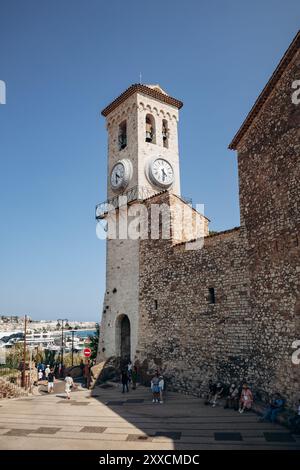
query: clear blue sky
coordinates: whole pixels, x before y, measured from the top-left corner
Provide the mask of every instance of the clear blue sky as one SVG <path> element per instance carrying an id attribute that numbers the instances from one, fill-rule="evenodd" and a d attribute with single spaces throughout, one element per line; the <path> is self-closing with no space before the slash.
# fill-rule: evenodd
<path id="1" fill-rule="evenodd" d="M 226 0 L 156 0 L 144 2 L 140 0 L 25 0 L 0 0 L 0 78 L 7 84 L 7 105 L 0 105 L 0 207 L 1 215 L 0 246 L 0 314 L 30 314 L 35 318 L 57 318 L 63 315 L 72 319 L 99 320 L 105 277 L 105 243 L 95 236 L 94 205 L 106 198 L 106 130 L 100 110 L 132 83 L 138 82 L 141 70 L 144 83 L 158 83 L 172 95 L 184 101 L 180 122 L 181 177 L 183 195 L 192 197 L 195 202 L 204 203 L 206 215 L 211 219 L 211 229 L 222 230 L 239 224 L 237 172 L 235 154 L 226 148 L 299 27 L 300 0 Z"/>

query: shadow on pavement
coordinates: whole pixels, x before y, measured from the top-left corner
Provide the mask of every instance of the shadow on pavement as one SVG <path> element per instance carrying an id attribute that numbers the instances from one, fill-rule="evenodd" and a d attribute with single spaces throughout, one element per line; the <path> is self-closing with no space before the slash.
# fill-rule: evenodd
<path id="1" fill-rule="evenodd" d="M 222 406 L 212 407 L 204 405 L 203 399 L 172 392 L 167 392 L 163 404 L 152 403 L 152 397 L 150 389 L 140 385 L 136 390 L 130 390 L 129 393 L 122 394 L 120 385 L 108 382 L 94 388 L 90 395 L 109 408 L 126 422 L 129 429 L 126 440 L 130 441 L 164 443 L 168 442 L 172 445 L 174 450 L 179 449 L 216 448 L 222 449 L 231 448 L 244 448 L 255 449 L 289 445 L 299 448 L 299 446 L 291 433 L 280 425 L 268 423 L 258 423 L 257 416 L 252 411 L 241 415 L 233 410 L 224 410 Z"/>

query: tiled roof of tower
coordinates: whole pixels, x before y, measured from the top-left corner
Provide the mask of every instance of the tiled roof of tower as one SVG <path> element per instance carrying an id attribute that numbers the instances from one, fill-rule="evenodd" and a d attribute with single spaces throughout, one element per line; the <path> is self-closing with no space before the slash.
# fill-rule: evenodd
<path id="1" fill-rule="evenodd" d="M 247 131 L 258 114 L 272 91 L 276 85 L 286 68 L 293 58 L 295 54 L 300 48 L 300 30 L 298 32 L 287 50 L 281 60 L 268 82 L 258 97 L 239 130 L 234 137 L 228 148 L 236 151 L 237 146 L 239 142 L 243 136 Z"/>
<path id="2" fill-rule="evenodd" d="M 139 84 L 132 84 L 129 88 L 102 110 L 101 114 L 105 117 L 123 102 L 131 95 L 137 92 L 147 95 L 158 100 L 173 106 L 179 109 L 183 106 L 183 102 L 172 97 L 166 94 L 159 91 L 159 86 L 154 87 L 150 87 L 145 85 Z"/>

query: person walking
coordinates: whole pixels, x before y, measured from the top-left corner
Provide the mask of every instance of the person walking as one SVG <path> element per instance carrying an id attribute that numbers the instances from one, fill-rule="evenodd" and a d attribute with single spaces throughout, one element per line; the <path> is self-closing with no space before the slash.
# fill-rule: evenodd
<path id="1" fill-rule="evenodd" d="M 84 376 L 84 368 L 85 366 L 83 360 L 81 359 L 79 367 L 80 367 L 81 371 L 81 375 Z"/>
<path id="2" fill-rule="evenodd" d="M 70 399 L 71 390 L 74 384 L 73 378 L 71 377 L 70 373 L 68 373 L 65 379 L 65 390 L 67 397 L 67 399 Z"/>
<path id="3" fill-rule="evenodd" d="M 91 378 L 91 371 L 90 362 L 87 360 L 83 370 L 83 374 L 85 382 L 85 386 L 88 390 L 89 389 Z"/>
<path id="4" fill-rule="evenodd" d="M 137 367 L 135 366 L 134 365 L 131 376 L 132 384 L 132 389 L 134 390 L 136 389 L 137 377 Z"/>
<path id="5" fill-rule="evenodd" d="M 159 387 L 160 401 L 161 405 L 164 401 L 163 400 L 164 387 L 165 389 L 164 383 L 164 379 L 162 375 L 159 378 Z"/>
<path id="6" fill-rule="evenodd" d="M 41 369 L 38 371 L 38 381 L 41 381 L 43 378 L 43 373 Z"/>
<path id="7" fill-rule="evenodd" d="M 160 394 L 159 383 L 159 375 L 157 371 L 155 375 L 152 379 L 151 382 L 151 388 L 153 396 L 153 403 L 158 403 L 159 401 Z"/>
<path id="8" fill-rule="evenodd" d="M 121 375 L 122 389 L 122 393 L 125 393 L 125 389 L 127 393 L 128 391 L 129 393 L 128 381 L 129 383 L 128 370 L 129 369 L 123 369 Z"/>
<path id="9" fill-rule="evenodd" d="M 47 365 L 46 369 L 45 370 L 45 377 L 47 381 L 48 377 L 48 376 L 50 372 L 50 365 Z"/>
<path id="10" fill-rule="evenodd" d="M 52 369 L 51 368 L 49 373 L 48 374 L 48 378 L 47 376 L 48 382 L 48 393 L 49 393 L 53 392 L 54 388 L 54 384 L 55 380 L 54 370 Z"/>
<path id="11" fill-rule="evenodd" d="M 54 374 L 56 379 L 60 378 L 59 377 L 59 366 L 56 362 L 54 365 Z"/>

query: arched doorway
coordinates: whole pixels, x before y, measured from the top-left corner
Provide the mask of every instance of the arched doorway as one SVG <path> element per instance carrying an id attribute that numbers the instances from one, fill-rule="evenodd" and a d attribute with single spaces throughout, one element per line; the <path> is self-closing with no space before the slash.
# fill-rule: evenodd
<path id="1" fill-rule="evenodd" d="M 117 350 L 123 362 L 124 361 L 129 361 L 131 354 L 130 328 L 130 321 L 127 315 L 121 315 L 117 318 L 116 325 L 116 342 Z"/>

